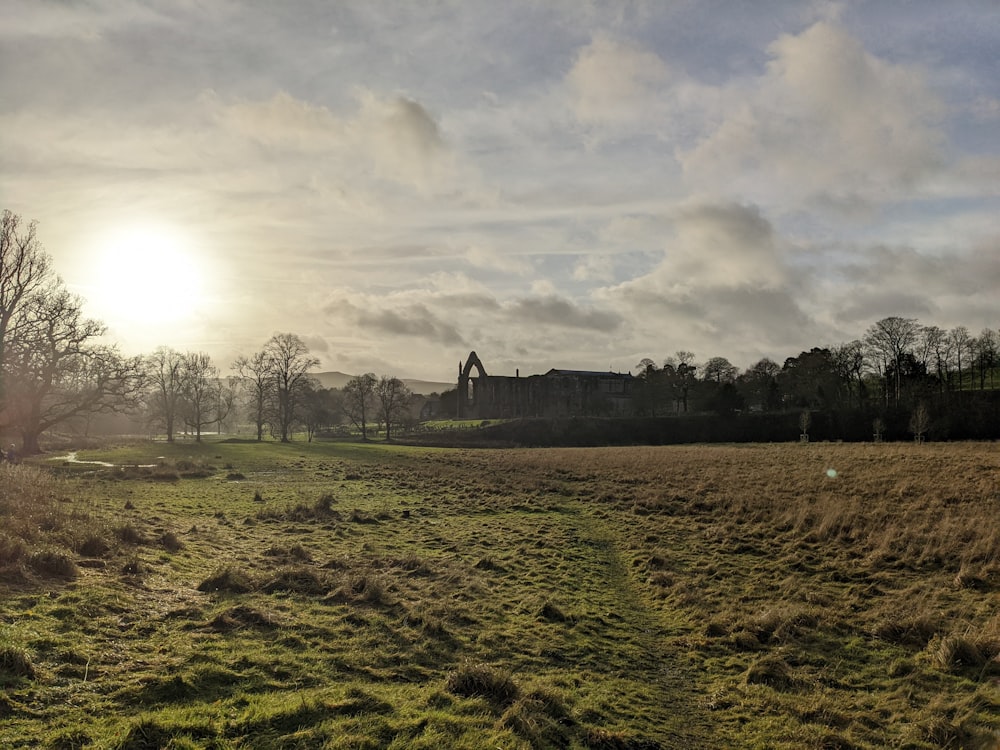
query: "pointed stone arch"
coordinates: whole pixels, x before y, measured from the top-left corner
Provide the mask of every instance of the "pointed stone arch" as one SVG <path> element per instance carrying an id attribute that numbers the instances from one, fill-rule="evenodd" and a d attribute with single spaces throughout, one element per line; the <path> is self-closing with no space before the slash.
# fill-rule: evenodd
<path id="1" fill-rule="evenodd" d="M 476 416 L 480 389 L 488 377 L 487 373 L 475 351 L 471 351 L 464 365 L 460 362 L 459 369 L 457 399 L 457 418 L 463 418 Z M 478 373 L 478 377 L 474 379 L 470 378 L 473 368 Z"/>

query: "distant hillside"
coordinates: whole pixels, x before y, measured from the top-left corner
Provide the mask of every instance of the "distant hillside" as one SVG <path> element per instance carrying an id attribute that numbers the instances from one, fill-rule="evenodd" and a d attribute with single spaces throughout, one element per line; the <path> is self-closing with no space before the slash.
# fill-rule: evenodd
<path id="1" fill-rule="evenodd" d="M 428 395 L 432 393 L 438 393 L 455 388 L 457 383 L 433 382 L 407 378 L 400 378 L 415 394 Z M 324 388 L 334 388 L 341 389 L 354 376 L 335 371 L 333 372 L 311 373 L 312 377 L 319 381 Z"/>

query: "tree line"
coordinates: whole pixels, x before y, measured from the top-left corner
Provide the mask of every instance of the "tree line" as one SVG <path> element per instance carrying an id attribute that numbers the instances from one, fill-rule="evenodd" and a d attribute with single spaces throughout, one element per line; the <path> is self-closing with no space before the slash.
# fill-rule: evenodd
<path id="1" fill-rule="evenodd" d="M 310 440 L 317 432 L 349 421 L 367 440 L 373 427 L 392 439 L 393 429 L 407 419 L 412 393 L 398 377 L 368 373 L 352 378 L 342 390 L 325 388 L 308 373 L 320 364 L 299 336 L 287 332 L 273 335 L 259 351 L 234 361 L 231 375 L 224 376 L 208 354 L 161 347 L 148 355 L 124 356 L 116 347 L 102 342 L 107 326 L 83 315 L 83 300 L 67 290 L 38 238 L 36 223 L 25 224 L 18 215 L 6 209 L 0 218 L 0 433 L 20 433 L 22 454 L 40 453 L 40 436 L 56 428 L 77 427 L 98 415 L 116 413 L 140 416 L 172 442 L 180 432 L 198 439 L 214 424 L 218 428 L 241 412 L 254 426 L 257 441 L 268 435 L 285 443 L 303 429 Z"/>
<path id="2" fill-rule="evenodd" d="M 931 430 L 941 437 L 996 437 L 997 387 L 1000 383 L 1000 331 L 988 328 L 973 336 L 964 325 L 947 330 L 910 318 L 889 316 L 871 325 L 861 338 L 835 346 L 815 347 L 785 359 L 781 365 L 766 356 L 742 371 L 723 356 L 713 356 L 698 365 L 692 352 L 680 351 L 658 363 L 649 358 L 641 360 L 633 397 L 637 416 L 661 416 L 693 413 L 726 415 L 799 411 L 804 434 L 815 416 L 832 425 L 831 432 L 836 437 L 837 427 L 865 422 L 877 440 L 889 430 L 897 437 L 905 431 L 920 439 Z"/>

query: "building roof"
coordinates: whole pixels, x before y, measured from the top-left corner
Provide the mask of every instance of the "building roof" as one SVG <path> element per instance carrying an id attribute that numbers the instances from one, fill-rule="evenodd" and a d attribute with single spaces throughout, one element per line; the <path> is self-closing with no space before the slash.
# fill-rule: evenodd
<path id="1" fill-rule="evenodd" d="M 601 371 L 589 371 L 552 368 L 544 375 L 587 377 L 601 377 L 624 378 L 630 378 L 633 376 L 629 373 L 617 373 L 610 371 L 605 372 Z"/>

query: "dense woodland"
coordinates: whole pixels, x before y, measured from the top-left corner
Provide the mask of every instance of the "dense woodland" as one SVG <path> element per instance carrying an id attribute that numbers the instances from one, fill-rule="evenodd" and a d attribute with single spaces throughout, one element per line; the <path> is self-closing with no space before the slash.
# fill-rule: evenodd
<path id="1" fill-rule="evenodd" d="M 0 229 L 0 434 L 20 438 L 19 453 L 39 453 L 41 436 L 50 432 L 85 434 L 108 422 L 106 414 L 130 415 L 129 424 L 164 435 L 171 443 L 179 433 L 200 440 L 203 432 L 251 425 L 255 439 L 291 440 L 295 433 L 317 434 L 346 424 L 366 440 L 373 431 L 390 440 L 400 428 L 413 426 L 412 394 L 398 377 L 368 373 L 353 378 L 342 390 L 325 389 L 309 374 L 319 365 L 301 339 L 292 333 L 275 334 L 257 352 L 237 358 L 226 376 L 207 354 L 161 347 L 146 355 L 127 357 L 105 341 L 106 326 L 83 315 L 83 301 L 64 288 L 37 236 L 36 226 L 5 210 Z M 697 363 L 693 352 L 681 351 L 661 362 L 641 360 L 633 390 L 634 418 L 614 428 L 637 442 L 687 442 L 693 439 L 794 440 L 788 425 L 793 419 L 796 434 L 824 439 L 978 439 L 999 437 L 1000 332 L 988 328 L 973 336 L 964 326 L 946 330 L 910 318 L 888 317 L 873 324 L 860 339 L 836 346 L 817 347 L 786 359 L 782 365 L 766 357 L 742 372 L 721 355 Z M 672 418 L 670 425 L 652 431 L 640 418 Z M 439 413 L 447 415 L 457 393 L 442 394 Z"/>

